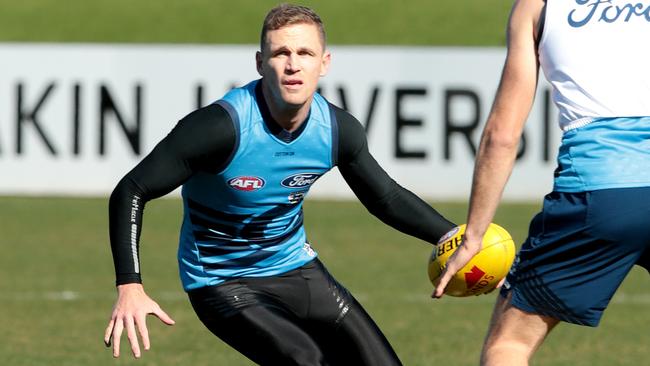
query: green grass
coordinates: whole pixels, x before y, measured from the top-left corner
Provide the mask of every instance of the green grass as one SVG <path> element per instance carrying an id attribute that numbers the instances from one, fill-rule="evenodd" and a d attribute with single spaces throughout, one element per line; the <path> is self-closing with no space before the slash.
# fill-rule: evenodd
<path id="1" fill-rule="evenodd" d="M 152 350 L 136 363 L 123 346 L 123 358 L 115 361 L 102 342 L 103 332 L 115 297 L 114 278 L 107 231 L 107 199 L 37 198 L 0 198 L 0 213 L 2 232 L 0 259 L 0 364 L 13 366 L 34 365 L 223 365 L 234 366 L 251 364 L 211 335 L 198 321 L 180 287 L 175 258 L 180 216 L 180 201 L 173 199 L 157 200 L 147 206 L 142 248 L 142 264 L 146 289 L 178 323 L 169 328 L 149 317 Z M 357 296 L 384 331 L 406 365 L 475 365 L 495 295 L 464 299 L 448 298 L 434 301 L 428 297 L 432 289 L 426 274 L 426 263 L 431 247 L 387 227 L 371 216 L 356 202 L 307 201 L 306 222 L 309 238 L 331 271 Z M 650 342 L 647 279 L 647 272 L 635 268 L 615 297 L 599 328 L 593 329 L 563 324 L 554 331 L 535 359 L 535 365 L 638 365 L 647 362 L 647 346 Z M 538 210 L 538 204 L 508 204 L 501 208 L 495 221 L 508 228 L 518 243 L 525 237 L 529 218 Z M 464 220 L 466 204 L 435 204 L 442 212 L 458 223 Z"/>
<path id="2" fill-rule="evenodd" d="M 224 0 L 91 0 L 68 0 L 64 2 L 52 0 L 26 0 L 20 1 L 0 0 L 0 41 L 159 43 L 258 44 L 259 34 L 264 16 L 279 1 L 259 0 L 228 1 Z M 323 18 L 331 44 L 458 45 L 501 46 L 505 43 L 505 26 L 511 5 L 511 1 L 495 0 L 412 0 L 406 1 L 332 0 L 328 1 L 305 1 L 299 2 L 314 8 Z"/>
<path id="3" fill-rule="evenodd" d="M 180 216 L 180 202 L 174 199 L 153 201 L 146 210 L 142 249 L 143 275 L 147 291 L 178 323 L 168 328 L 152 318 L 148 319 L 153 349 L 135 362 L 123 346 L 123 357 L 115 361 L 101 340 L 115 297 L 113 268 L 108 242 L 107 199 L 38 198 L 0 198 L 0 365 L 20 366 L 43 365 L 251 365 L 246 359 L 227 347 L 209 333 L 196 318 L 180 286 L 175 258 Z M 372 217 L 356 202 L 306 202 L 308 236 L 331 271 L 358 297 L 386 334 L 406 365 L 476 365 L 495 294 L 473 298 L 432 300 L 425 266 L 431 247 L 391 229 Z M 0 42 L 196 43 L 205 44 L 257 44 L 263 15 L 279 1 L 259 0 L 142 0 L 138 1 L 118 0 L 28 0 L 18 1 L 0 0 Z M 510 1 L 494 0 L 413 0 L 407 1 L 334 0 L 300 2 L 314 8 L 324 20 L 330 44 L 473 46 L 503 46 Z M 636 268 L 624 283 L 598 329 L 562 325 L 556 329 L 534 359 L 536 365 L 637 365 L 647 363 L 650 319 L 647 273 Z M 508 204 L 499 211 L 495 221 L 508 228 L 519 244 L 525 237 L 529 219 L 538 209 L 538 204 Z M 457 222 L 464 221 L 465 203 L 435 204 L 446 215 Z"/>

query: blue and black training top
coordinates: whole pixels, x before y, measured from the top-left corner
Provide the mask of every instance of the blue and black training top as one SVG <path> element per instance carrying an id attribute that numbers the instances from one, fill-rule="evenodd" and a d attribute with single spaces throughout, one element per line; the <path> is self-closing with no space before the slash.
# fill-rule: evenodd
<path id="1" fill-rule="evenodd" d="M 181 279 L 186 290 L 217 284 L 232 278 L 270 276 L 294 269 L 313 259 L 317 255 L 308 243 L 303 224 L 302 202 L 309 189 L 320 176 L 336 165 L 350 187 L 367 209 L 384 222 L 405 233 L 432 243 L 454 226 L 426 203 L 391 179 L 369 153 L 364 128 L 353 116 L 330 103 L 318 94 L 314 95 L 309 115 L 296 131 L 288 132 L 273 120 L 262 94 L 261 79 L 230 91 L 222 99 L 183 118 L 165 138 L 130 172 L 119 182 L 111 196 L 109 208 L 111 244 L 118 284 L 141 282 L 139 263 L 139 242 L 144 204 L 149 200 L 163 195 L 182 185 L 184 212 L 178 255 Z"/>

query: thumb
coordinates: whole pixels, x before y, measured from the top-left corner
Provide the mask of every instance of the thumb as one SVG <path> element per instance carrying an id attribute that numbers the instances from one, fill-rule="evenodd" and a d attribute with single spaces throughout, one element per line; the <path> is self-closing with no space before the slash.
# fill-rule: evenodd
<path id="1" fill-rule="evenodd" d="M 160 308 L 158 308 L 152 313 L 157 317 L 164 323 L 168 325 L 174 325 L 175 321 L 165 312 Z"/>

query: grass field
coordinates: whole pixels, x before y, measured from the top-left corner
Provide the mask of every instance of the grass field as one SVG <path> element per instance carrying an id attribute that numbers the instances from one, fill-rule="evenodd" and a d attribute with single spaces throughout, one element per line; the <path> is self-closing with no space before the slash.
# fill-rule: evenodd
<path id="1" fill-rule="evenodd" d="M 106 199 L 0 197 L 0 366 L 53 365 L 87 366 L 120 365 L 252 365 L 208 333 L 196 318 L 179 284 L 175 256 L 181 207 L 177 199 L 158 200 L 147 206 L 142 248 L 142 263 L 146 290 L 178 323 L 170 329 L 149 318 L 152 350 L 135 362 L 123 346 L 123 357 L 115 361 L 102 343 L 103 333 L 115 297 L 114 278 L 108 239 Z M 307 201 L 305 210 L 308 236 L 331 271 L 357 296 L 387 335 L 405 365 L 476 365 L 495 294 L 475 298 L 431 300 L 426 263 L 431 247 L 382 225 L 355 202 Z M 75 42 L 253 44 L 258 42 L 260 25 L 266 11 L 279 1 L 259 0 L 159 0 L 155 1 L 101 0 L 28 0 L 18 1 L 0 0 L 0 42 Z M 315 8 L 323 16 L 330 44 L 504 46 L 505 26 L 512 1 L 494 0 L 413 0 L 407 1 L 335 0 L 300 2 Z M 564 324 L 557 328 L 535 358 L 533 365 L 583 366 L 638 365 L 649 364 L 650 325 L 648 273 L 636 268 L 623 284 L 597 330 Z M 537 204 L 509 204 L 502 207 L 495 221 L 508 228 L 519 244 L 525 236 L 530 217 L 538 210 Z M 446 215 L 459 223 L 465 219 L 465 203 L 435 204 Z"/>
<path id="2" fill-rule="evenodd" d="M 65 0 L 65 6 L 54 0 L 26 0 L 20 1 L 0 0 L 0 41 L 168 43 L 230 43 L 257 44 L 262 21 L 266 11 L 281 1 L 259 0 L 182 0 L 133 1 L 125 0 Z M 511 2 L 500 0 L 411 0 L 407 1 L 385 0 L 339 0 L 321 1 L 310 0 L 298 2 L 315 8 L 324 20 L 330 44 L 363 44 L 501 46 L 505 44 L 505 26 Z"/>
<path id="3" fill-rule="evenodd" d="M 223 365 L 234 366 L 251 364 L 208 333 L 198 321 L 180 287 L 176 267 L 175 254 L 180 214 L 180 202 L 175 199 L 156 200 L 146 207 L 142 249 L 142 264 L 146 289 L 178 323 L 170 329 L 149 318 L 152 348 L 140 361 L 134 361 L 124 347 L 122 359 L 114 360 L 102 344 L 103 331 L 115 298 L 113 269 L 107 236 L 107 199 L 39 198 L 0 198 L 1 233 L 0 278 L 0 364 L 13 366 L 36 365 Z M 449 298 L 434 301 L 429 298 L 431 290 L 425 267 L 431 247 L 384 226 L 356 202 L 307 201 L 305 210 L 308 235 L 328 267 L 360 300 L 380 325 L 406 365 L 475 365 L 495 295 L 461 299 Z M 639 365 L 647 362 L 650 334 L 647 330 L 650 319 L 647 273 L 635 269 L 619 291 L 599 328 L 593 329 L 564 325 L 556 329 L 535 360 L 535 365 Z M 524 238 L 529 217 L 539 208 L 534 204 L 510 204 L 502 207 L 495 221 L 508 228 L 519 243 Z M 458 222 L 464 221 L 465 204 L 435 204 L 442 212 Z"/>

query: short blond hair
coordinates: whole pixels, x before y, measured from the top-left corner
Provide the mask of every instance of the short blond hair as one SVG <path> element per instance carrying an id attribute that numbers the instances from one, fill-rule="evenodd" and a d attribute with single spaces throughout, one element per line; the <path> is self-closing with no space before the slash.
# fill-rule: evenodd
<path id="1" fill-rule="evenodd" d="M 326 37 L 322 19 L 311 9 L 304 6 L 282 3 L 269 11 L 266 16 L 262 28 L 260 40 L 260 50 L 263 51 L 265 41 L 267 32 L 271 30 L 276 30 L 289 25 L 300 24 L 314 24 L 318 29 L 323 48 L 324 50 L 326 43 Z"/>

